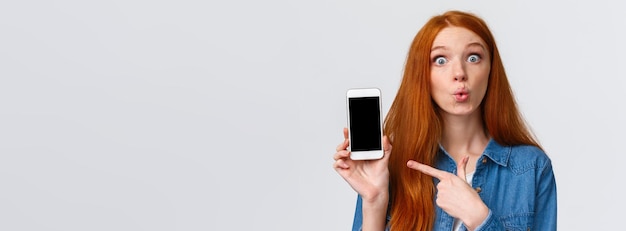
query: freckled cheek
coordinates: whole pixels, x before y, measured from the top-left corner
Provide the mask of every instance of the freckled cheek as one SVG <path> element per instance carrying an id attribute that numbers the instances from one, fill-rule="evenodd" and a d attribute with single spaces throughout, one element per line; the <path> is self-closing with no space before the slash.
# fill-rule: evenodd
<path id="1" fill-rule="evenodd" d="M 481 102 L 484 98 L 486 94 L 487 88 L 487 80 L 485 77 L 484 81 L 479 84 L 475 90 L 476 96 L 474 100 L 478 102 Z"/>
<path id="2" fill-rule="evenodd" d="M 443 69 L 444 68 L 438 68 L 434 70 L 432 70 L 430 75 L 431 77 L 431 81 L 434 80 L 440 79 L 444 77 L 446 73 L 445 72 Z"/>
<path id="3" fill-rule="evenodd" d="M 477 69 L 473 70 L 471 74 L 469 79 L 476 85 L 486 84 L 488 82 L 489 74 L 489 70 L 485 70 L 481 68 L 482 69 Z"/>
<path id="4" fill-rule="evenodd" d="M 437 67 L 439 68 L 432 69 L 432 71 L 430 73 L 431 76 L 441 78 L 446 76 L 450 70 L 450 68 L 446 67 Z"/>

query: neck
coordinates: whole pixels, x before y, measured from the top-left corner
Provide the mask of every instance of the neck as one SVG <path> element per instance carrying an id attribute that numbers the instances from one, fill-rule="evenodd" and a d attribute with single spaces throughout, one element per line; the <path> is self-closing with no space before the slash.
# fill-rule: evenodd
<path id="1" fill-rule="evenodd" d="M 444 114 L 443 117 L 444 123 L 441 144 L 454 159 L 460 159 L 464 156 L 476 157 L 481 155 L 489 140 L 489 138 L 484 129 L 480 112 L 478 110 L 471 114 L 472 115 L 463 116 Z"/>

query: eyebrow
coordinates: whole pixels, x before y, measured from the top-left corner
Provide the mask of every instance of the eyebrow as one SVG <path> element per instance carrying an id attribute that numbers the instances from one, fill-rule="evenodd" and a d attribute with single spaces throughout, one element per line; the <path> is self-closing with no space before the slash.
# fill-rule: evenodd
<path id="1" fill-rule="evenodd" d="M 483 44 L 478 42 L 474 42 L 469 44 L 465 47 L 478 46 L 480 46 L 482 49 L 486 51 L 487 50 L 485 46 L 483 46 Z"/>
<path id="2" fill-rule="evenodd" d="M 484 45 L 478 42 L 473 42 L 466 45 L 466 49 L 467 47 L 478 46 L 482 48 L 482 49 L 486 51 L 486 48 L 483 46 Z M 445 46 L 436 46 L 432 48 L 431 47 L 431 52 L 433 52 L 433 51 L 441 49 L 445 50 L 449 49 Z"/>
<path id="3" fill-rule="evenodd" d="M 432 48 L 431 47 L 431 52 L 437 50 L 442 49 L 444 50 L 448 49 L 444 46 L 436 46 Z"/>

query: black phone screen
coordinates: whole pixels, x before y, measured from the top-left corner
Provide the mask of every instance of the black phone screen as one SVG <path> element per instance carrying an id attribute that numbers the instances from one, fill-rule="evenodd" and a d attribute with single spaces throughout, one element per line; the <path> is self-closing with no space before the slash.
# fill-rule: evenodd
<path id="1" fill-rule="evenodd" d="M 349 105 L 350 131 L 351 135 L 350 144 L 352 151 L 363 151 L 380 150 L 382 149 L 381 138 L 381 131 L 379 97 L 360 97 L 358 98 L 348 98 Z"/>

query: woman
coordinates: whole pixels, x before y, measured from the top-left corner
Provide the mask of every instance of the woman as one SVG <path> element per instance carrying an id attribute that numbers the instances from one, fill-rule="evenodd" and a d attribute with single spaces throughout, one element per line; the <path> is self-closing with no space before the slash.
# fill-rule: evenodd
<path id="1" fill-rule="evenodd" d="M 556 230 L 556 185 L 550 161 L 526 126 L 518 110 L 493 37 L 485 22 L 474 15 L 465 12 L 451 11 L 430 19 L 417 34 L 410 48 L 401 85 L 385 120 L 384 157 L 378 160 L 356 161 L 349 158 L 347 131 L 344 127 L 344 141 L 336 148 L 334 168 L 358 194 L 353 230 Z"/>

